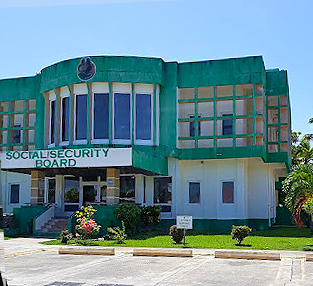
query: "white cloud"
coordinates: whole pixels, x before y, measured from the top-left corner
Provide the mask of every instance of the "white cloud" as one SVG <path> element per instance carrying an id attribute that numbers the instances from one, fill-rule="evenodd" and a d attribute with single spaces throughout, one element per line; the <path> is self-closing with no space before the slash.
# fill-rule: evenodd
<path id="1" fill-rule="evenodd" d="M 179 1 L 177 0 L 0 0 L 0 8 L 24 7 L 52 6 L 69 5 L 76 5 L 95 4 L 116 3 L 124 3 L 139 2 L 143 2 L 174 1 Z"/>

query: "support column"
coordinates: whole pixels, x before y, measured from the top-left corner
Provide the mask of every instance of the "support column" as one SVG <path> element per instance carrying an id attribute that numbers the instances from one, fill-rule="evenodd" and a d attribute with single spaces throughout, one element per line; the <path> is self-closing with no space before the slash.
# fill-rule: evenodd
<path id="1" fill-rule="evenodd" d="M 119 169 L 109 168 L 107 170 L 107 197 L 106 195 L 107 204 L 110 205 L 118 204 L 119 203 L 120 191 L 120 171 Z"/>
<path id="2" fill-rule="evenodd" d="M 44 204 L 44 196 L 45 180 L 44 182 L 45 177 L 45 173 L 41 171 L 37 170 L 32 170 L 31 173 L 31 198 L 30 203 L 33 205 L 40 205 Z"/>

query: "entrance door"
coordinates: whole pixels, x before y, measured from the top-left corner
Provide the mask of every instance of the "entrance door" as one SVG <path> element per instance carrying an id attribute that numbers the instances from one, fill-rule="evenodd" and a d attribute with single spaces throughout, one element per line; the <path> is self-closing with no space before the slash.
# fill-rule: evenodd
<path id="1" fill-rule="evenodd" d="M 68 214 L 70 214 L 79 209 L 79 191 L 80 187 L 79 186 L 79 182 L 78 178 L 66 177 L 64 179 L 64 212 Z"/>
<path id="2" fill-rule="evenodd" d="M 84 185 L 83 188 L 83 204 L 84 206 L 95 203 L 98 201 L 97 198 L 97 192 L 98 186 L 96 185 Z"/>

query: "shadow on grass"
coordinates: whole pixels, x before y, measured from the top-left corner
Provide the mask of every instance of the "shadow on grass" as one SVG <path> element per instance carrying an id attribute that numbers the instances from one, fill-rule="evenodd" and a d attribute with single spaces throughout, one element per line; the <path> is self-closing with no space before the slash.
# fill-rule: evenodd
<path id="1" fill-rule="evenodd" d="M 236 246 L 241 247 L 252 247 L 252 245 L 248 244 L 235 244 Z"/>

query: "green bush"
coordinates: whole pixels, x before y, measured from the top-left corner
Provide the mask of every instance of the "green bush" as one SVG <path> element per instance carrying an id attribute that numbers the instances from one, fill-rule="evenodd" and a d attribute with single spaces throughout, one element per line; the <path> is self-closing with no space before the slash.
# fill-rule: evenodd
<path id="1" fill-rule="evenodd" d="M 119 206 L 114 212 L 115 215 L 117 220 L 121 222 L 123 221 L 125 224 L 126 232 L 131 235 L 132 233 L 133 235 L 136 230 L 136 228 L 140 211 L 139 207 L 134 204 L 126 203 L 124 203 Z"/>
<path id="2" fill-rule="evenodd" d="M 247 226 L 234 226 L 233 224 L 231 233 L 232 239 L 238 240 L 237 241 L 239 244 L 240 245 L 244 239 L 245 238 L 249 236 L 252 230 L 252 229 Z"/>
<path id="3" fill-rule="evenodd" d="M 140 214 L 142 222 L 145 226 L 154 225 L 158 224 L 161 220 L 160 214 L 161 210 L 161 207 L 156 205 L 152 206 L 147 206 L 141 209 L 141 213 Z"/>
<path id="4" fill-rule="evenodd" d="M 119 244 L 124 244 L 127 237 L 127 236 L 125 232 L 125 226 L 123 220 L 122 223 L 122 228 L 118 227 L 109 227 L 107 228 L 108 234 L 108 238 L 114 240 Z"/>
<path id="5" fill-rule="evenodd" d="M 181 243 L 183 239 L 184 233 L 183 234 L 183 229 L 177 229 L 177 225 L 173 225 L 170 227 L 169 234 L 174 242 L 177 243 Z"/>
<path id="6" fill-rule="evenodd" d="M 67 230 L 62 230 L 61 233 L 60 237 L 61 241 L 61 243 L 66 244 L 68 244 L 70 240 L 74 239 L 73 238 L 73 235 Z"/>

